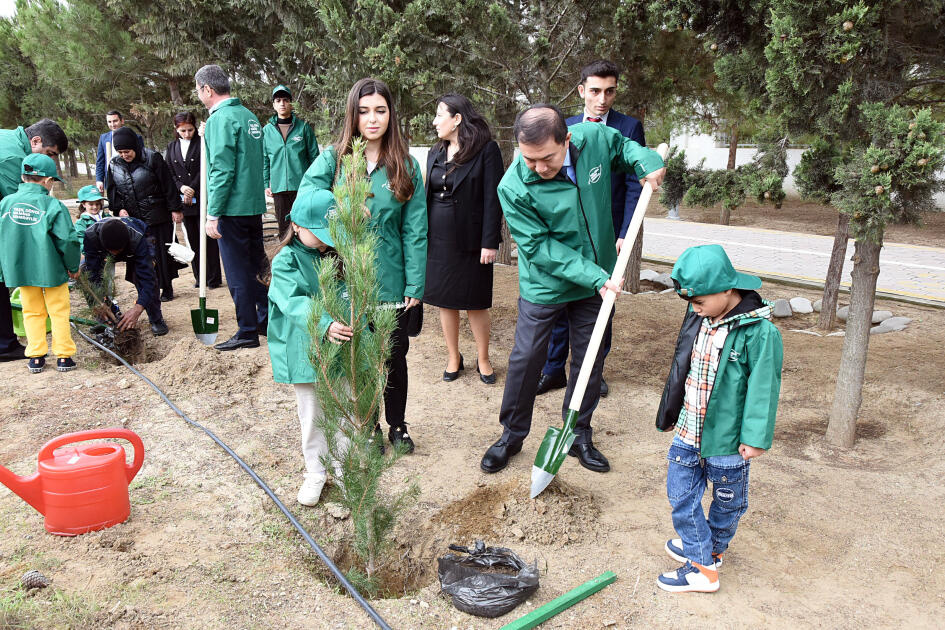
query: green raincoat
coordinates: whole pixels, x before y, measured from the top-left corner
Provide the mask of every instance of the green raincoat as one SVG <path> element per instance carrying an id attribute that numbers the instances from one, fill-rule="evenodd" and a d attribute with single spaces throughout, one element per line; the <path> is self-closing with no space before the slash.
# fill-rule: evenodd
<path id="1" fill-rule="evenodd" d="M 611 172 L 635 172 L 640 179 L 664 165 L 658 154 L 621 135 L 617 130 L 598 123 L 581 123 L 571 127 L 571 152 L 577 184 L 559 179 L 545 180 L 527 167 L 521 155 L 515 159 L 499 183 L 498 194 L 510 232 L 518 246 L 519 285 L 521 298 L 536 304 L 559 304 L 588 298 L 598 291 L 610 277 L 617 259 L 611 211 Z"/>
<path id="2" fill-rule="evenodd" d="M 14 130 L 0 129 L 0 199 L 13 194 L 17 191 L 21 181 L 22 165 L 23 159 L 32 152 L 29 140 L 23 127 L 19 127 Z"/>
<path id="3" fill-rule="evenodd" d="M 75 272 L 79 269 L 80 255 L 79 242 L 68 210 L 61 202 L 50 196 L 46 188 L 36 183 L 21 183 L 17 192 L 0 200 L 0 280 L 8 286 L 58 287 L 68 281 L 68 272 Z"/>
<path id="4" fill-rule="evenodd" d="M 293 114 L 291 126 L 285 140 L 277 125 L 278 116 L 273 115 L 263 130 L 264 141 L 263 182 L 274 194 L 289 191 L 296 191 L 305 172 L 319 155 L 319 150 L 315 135 L 310 125 Z"/>
<path id="5" fill-rule="evenodd" d="M 427 246 L 427 212 L 423 181 L 419 165 L 414 157 L 410 156 L 409 172 L 413 173 L 414 195 L 404 203 L 398 201 L 390 189 L 385 168 L 381 167 L 374 170 L 370 175 L 372 197 L 367 200 L 367 206 L 371 214 L 373 226 L 379 238 L 377 257 L 377 271 L 380 301 L 401 303 L 405 296 L 420 299 L 424 292 Z M 333 146 L 321 153 L 305 174 L 299 188 L 299 197 L 314 189 L 332 189 L 335 180 L 336 154 Z"/>
<path id="6" fill-rule="evenodd" d="M 266 207 L 263 181 L 261 175 L 263 167 L 263 130 L 256 116 L 241 104 L 238 98 L 233 97 L 220 102 L 211 111 L 206 123 L 205 134 L 208 188 L 207 211 L 209 216 L 251 216 L 264 214 Z"/>

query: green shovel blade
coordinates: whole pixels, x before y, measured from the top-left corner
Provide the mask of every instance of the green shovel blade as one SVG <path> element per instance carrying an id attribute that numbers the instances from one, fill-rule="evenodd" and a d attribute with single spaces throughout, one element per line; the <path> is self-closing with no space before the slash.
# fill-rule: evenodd
<path id="1" fill-rule="evenodd" d="M 566 457 L 576 437 L 574 431 L 579 411 L 573 409 L 569 409 L 562 428 L 549 427 L 538 450 L 533 466 L 530 497 L 535 498 L 550 484 Z"/>
<path id="2" fill-rule="evenodd" d="M 216 339 L 218 330 L 218 311 L 215 309 L 206 309 L 206 297 L 201 297 L 199 300 L 199 309 L 191 309 L 191 315 L 194 332 L 199 341 L 207 345 L 212 345 Z"/>

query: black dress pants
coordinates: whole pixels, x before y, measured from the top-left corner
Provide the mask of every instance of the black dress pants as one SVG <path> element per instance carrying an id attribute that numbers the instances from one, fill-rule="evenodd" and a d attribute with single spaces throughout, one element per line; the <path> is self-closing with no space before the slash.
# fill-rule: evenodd
<path id="1" fill-rule="evenodd" d="M 199 284 L 200 233 L 199 226 L 199 215 L 188 216 L 184 215 L 184 225 L 191 248 L 196 254 L 191 264 L 196 284 Z M 213 287 L 222 286 L 222 277 L 219 250 L 217 240 L 207 237 L 207 286 Z"/>
<path id="2" fill-rule="evenodd" d="M 218 221 L 218 230 L 222 236 L 218 243 L 230 293 L 234 303 L 239 330 L 237 336 L 242 339 L 258 339 L 258 329 L 267 322 L 268 308 L 267 288 L 258 280 L 266 272 L 269 262 L 264 251 L 261 214 L 252 216 L 221 216 Z"/>
<path id="3" fill-rule="evenodd" d="M 403 425 L 405 421 L 405 414 L 408 386 L 408 372 L 406 356 L 409 348 L 409 337 L 407 332 L 408 316 L 409 311 L 402 308 L 397 310 L 396 325 L 391 337 L 391 352 L 387 363 L 388 371 L 388 379 L 384 393 L 385 415 L 386 421 L 391 427 Z M 413 308 L 422 308 L 421 304 Z"/>
<path id="4" fill-rule="evenodd" d="M 0 354 L 16 351 L 17 349 L 22 347 L 13 331 L 12 313 L 9 298 L 9 291 L 5 284 L 0 283 Z"/>
<path id="5" fill-rule="evenodd" d="M 278 222 L 280 241 L 288 232 L 289 226 L 289 222 L 286 217 L 290 212 L 293 204 L 297 196 L 297 191 L 283 191 L 285 192 L 274 193 L 273 197 L 275 214 Z"/>

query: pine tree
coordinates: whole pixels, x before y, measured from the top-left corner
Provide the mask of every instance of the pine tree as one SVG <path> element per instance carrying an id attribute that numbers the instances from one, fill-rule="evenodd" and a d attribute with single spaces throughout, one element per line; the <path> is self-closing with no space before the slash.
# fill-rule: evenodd
<path id="1" fill-rule="evenodd" d="M 669 218 L 678 218 L 678 208 L 684 197 L 691 182 L 691 176 L 686 161 L 685 150 L 679 151 L 678 147 L 672 146 L 665 162 L 666 170 L 666 175 L 660 189 L 660 202 L 669 209 Z"/>
<path id="2" fill-rule="evenodd" d="M 377 268 L 377 241 L 365 203 L 370 191 L 370 182 L 363 175 L 366 171 L 363 140 L 354 142 L 352 153 L 344 157 L 335 188 L 336 210 L 328 224 L 338 257 L 324 259 L 319 272 L 320 291 L 313 304 L 309 327 L 313 341 L 309 355 L 318 375 L 315 391 L 324 415 L 318 421 L 327 438 L 328 452 L 324 462 L 326 469 L 336 471 L 338 501 L 350 510 L 354 529 L 352 548 L 361 565 L 350 569 L 347 576 L 358 589 L 370 595 L 376 594 L 379 587 L 378 573 L 383 567 L 397 517 L 419 491 L 415 484 L 409 484 L 406 490 L 394 492 L 381 485 L 382 477 L 405 452 L 394 449 L 387 456 L 381 452 L 384 437 L 376 429 L 386 383 L 386 361 L 390 353 L 391 335 L 395 327 L 395 311 L 384 307 L 378 297 Z M 318 324 L 325 312 L 335 321 L 351 326 L 354 332 L 350 341 L 340 345 L 318 336 Z"/>

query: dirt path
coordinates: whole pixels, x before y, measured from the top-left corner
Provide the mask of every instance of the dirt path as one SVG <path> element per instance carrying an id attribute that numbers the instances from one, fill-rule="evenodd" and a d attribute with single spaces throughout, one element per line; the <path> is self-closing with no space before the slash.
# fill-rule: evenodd
<path id="1" fill-rule="evenodd" d="M 407 412 L 418 451 L 400 461 L 388 478 L 392 487 L 416 480 L 422 494 L 397 531 L 398 566 L 416 590 L 374 604 L 394 629 L 497 628 L 608 569 L 617 572 L 618 582 L 541 626 L 545 628 L 754 627 L 936 627 L 945 612 L 941 514 L 945 472 L 939 437 L 945 430 L 944 312 L 892 303 L 882 306 L 914 320 L 905 332 L 873 336 L 858 442 L 852 451 L 828 449 L 822 439 L 842 340 L 788 332 L 813 325 L 813 315 L 778 321 L 785 340 L 784 383 L 774 449 L 752 465 L 752 503 L 726 559 L 719 594 L 672 596 L 655 588 L 655 575 L 676 566 L 661 549 L 672 530 L 664 491 L 666 450 L 670 437 L 653 429 L 653 419 L 682 312 L 682 302 L 669 295 L 645 294 L 618 299 L 614 346 L 605 371 L 612 392 L 595 415 L 595 442 L 611 460 L 613 472 L 600 476 L 567 461 L 554 484 L 535 502 L 526 497 L 531 463 L 545 426 L 560 422 L 561 390 L 538 398 L 533 433 L 507 470 L 491 477 L 478 471 L 480 454 L 498 434 L 497 415 L 514 328 L 517 280 L 514 268 L 497 267 L 493 357 L 500 383 L 487 387 L 469 370 L 454 384 L 440 381 L 445 357 L 435 309 L 427 307 L 425 330 L 410 349 L 411 386 Z M 208 438 L 184 424 L 147 387 L 80 341 L 79 371 L 30 376 L 23 365 L 0 364 L 0 462 L 20 474 L 32 474 L 40 445 L 63 432 L 123 425 L 141 434 L 147 449 L 144 466 L 132 486 L 130 521 L 105 531 L 67 539 L 44 534 L 41 516 L 10 492 L 0 489 L 0 627 L 73 628 L 368 628 L 371 624 L 352 601 L 325 583 L 320 565 L 260 490 Z M 189 275 L 176 282 L 177 299 L 165 306 L 171 334 L 148 342 L 154 361 L 142 367 L 186 412 L 215 431 L 260 473 L 330 552 L 338 552 L 348 521 L 333 519 L 322 505 L 309 510 L 294 503 L 302 468 L 292 388 L 272 383 L 266 347 L 220 355 L 194 341 L 187 312 L 197 303 Z M 475 537 L 512 548 L 541 565 L 541 587 L 529 603 L 498 620 L 479 619 L 458 612 L 438 592 L 434 562 L 450 542 L 470 543 Z M 25 598 L 15 585 L 27 568 L 37 568 L 53 579 L 53 587 Z M 235 325 L 227 291 L 215 290 L 208 301 L 222 313 L 224 340 Z M 771 285 L 765 297 L 792 297 L 798 291 Z M 465 324 L 461 344 L 467 358 L 474 356 L 474 345 Z M 122 305 L 131 303 L 130 285 L 122 283 Z"/>

